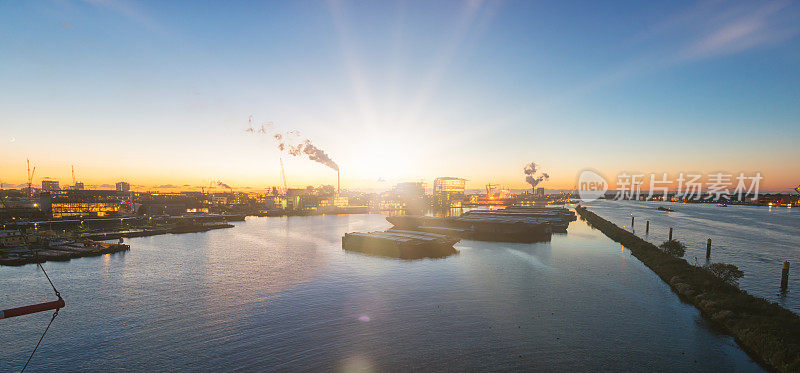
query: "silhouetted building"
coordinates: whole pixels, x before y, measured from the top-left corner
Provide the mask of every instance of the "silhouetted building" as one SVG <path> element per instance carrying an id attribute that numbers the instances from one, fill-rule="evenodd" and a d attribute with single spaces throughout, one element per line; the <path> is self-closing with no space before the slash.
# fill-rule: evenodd
<path id="1" fill-rule="evenodd" d="M 426 191 L 427 185 L 423 182 L 403 182 L 395 185 L 389 196 L 392 201 L 400 202 L 400 206 L 410 209 L 423 209 L 426 205 Z"/>
<path id="2" fill-rule="evenodd" d="M 126 192 L 130 191 L 130 184 L 126 182 L 117 182 L 116 185 L 116 191 Z"/>
<path id="3" fill-rule="evenodd" d="M 60 190 L 59 181 L 51 180 L 43 180 L 42 183 L 42 190 L 45 191 L 53 191 Z"/>

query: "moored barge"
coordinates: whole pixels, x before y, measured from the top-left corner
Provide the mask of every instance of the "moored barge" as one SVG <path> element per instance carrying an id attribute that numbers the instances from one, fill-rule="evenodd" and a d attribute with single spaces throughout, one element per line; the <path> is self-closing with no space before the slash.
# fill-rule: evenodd
<path id="1" fill-rule="evenodd" d="M 404 259 L 439 258 L 448 256 L 457 253 L 453 246 L 460 238 L 435 233 L 401 230 L 390 230 L 365 233 L 360 232 L 346 233 L 342 238 L 342 249 L 373 255 Z"/>

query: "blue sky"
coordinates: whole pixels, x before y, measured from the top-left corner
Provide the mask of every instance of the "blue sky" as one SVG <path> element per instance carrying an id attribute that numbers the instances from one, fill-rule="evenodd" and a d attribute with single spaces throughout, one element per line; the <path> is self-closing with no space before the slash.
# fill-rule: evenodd
<path id="1" fill-rule="evenodd" d="M 796 141 L 800 132 L 800 4 L 791 2 L 534 2 L 530 1 L 414 2 L 154 2 L 92 0 L 0 3 L 0 124 L 5 138 L 0 153 L 0 180 L 11 184 L 25 182 L 24 158 L 37 164 L 37 176 L 56 178 L 67 184 L 71 164 L 87 184 L 99 185 L 126 178 L 139 185 L 202 185 L 213 177 L 235 186 L 262 187 L 279 183 L 279 152 L 270 138 L 245 132 L 251 114 L 257 125 L 269 121 L 282 131 L 297 129 L 339 163 L 346 186 L 376 190 L 395 182 L 447 175 L 467 177 L 476 188 L 489 181 L 524 187 L 523 165 L 534 160 L 552 175 L 548 188 L 571 188 L 578 171 L 589 166 L 612 176 L 621 170 L 646 172 L 763 172 L 767 187 L 785 190 L 800 182 Z M 305 158 L 284 156 L 290 185 L 335 183 L 335 172 Z"/>

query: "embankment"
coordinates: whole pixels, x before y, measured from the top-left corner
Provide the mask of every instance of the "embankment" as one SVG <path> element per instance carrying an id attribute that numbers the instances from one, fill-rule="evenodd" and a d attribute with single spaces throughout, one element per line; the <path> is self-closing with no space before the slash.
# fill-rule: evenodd
<path id="1" fill-rule="evenodd" d="M 782 372 L 800 372 L 800 317 L 774 303 L 751 295 L 737 287 L 724 282 L 702 267 L 693 266 L 684 260 L 668 254 L 664 252 L 656 246 L 617 226 L 583 207 L 578 206 L 576 210 L 581 218 L 613 240 L 628 248 L 632 254 L 664 280 L 681 299 L 692 304 L 715 326 L 734 337 L 739 345 L 752 356 L 771 369 Z"/>

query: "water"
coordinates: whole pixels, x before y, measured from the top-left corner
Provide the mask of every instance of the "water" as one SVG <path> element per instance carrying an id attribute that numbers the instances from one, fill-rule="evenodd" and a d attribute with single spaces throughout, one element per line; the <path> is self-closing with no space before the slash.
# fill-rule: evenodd
<path id="1" fill-rule="evenodd" d="M 687 247 L 685 258 L 694 265 L 696 256 L 698 265 L 706 265 L 705 259 L 707 239 L 712 238 L 711 262 L 721 262 L 733 264 L 743 270 L 745 275 L 740 281 L 740 287 L 752 294 L 775 302 L 796 313 L 800 313 L 800 246 L 800 209 L 796 208 L 756 206 L 737 206 L 719 207 L 714 204 L 692 204 L 634 201 L 594 201 L 585 205 L 592 211 L 622 227 L 630 228 L 631 214 L 635 216 L 635 233 L 653 243 L 660 244 L 667 240 L 669 227 L 673 227 L 673 238 L 683 242 Z M 788 292 L 782 293 L 779 289 L 782 263 L 785 259 L 791 262 Z M 670 207 L 675 212 L 666 212 L 655 210 L 659 206 Z M 645 220 L 650 220 L 650 233 L 645 235 Z"/>
<path id="2" fill-rule="evenodd" d="M 44 264 L 66 298 L 67 307 L 62 310 L 29 367 L 30 371 L 136 371 L 371 370 L 496 370 L 500 369 L 558 371 L 757 371 L 762 370 L 728 338 L 711 331 L 696 309 L 680 302 L 665 284 L 627 251 L 581 221 L 573 222 L 568 235 L 556 235 L 550 243 L 518 244 L 463 241 L 456 246 L 461 253 L 447 258 L 407 261 L 366 256 L 341 250 L 341 236 L 348 231 L 368 231 L 389 227 L 379 214 L 276 218 L 249 218 L 234 228 L 203 233 L 132 238 L 130 252 Z M 51 316 L 40 314 L 0 321 L 0 371 L 18 371 Z M 33 265 L 0 268 L 0 306 L 13 306 L 52 299 L 45 280 Z"/>

